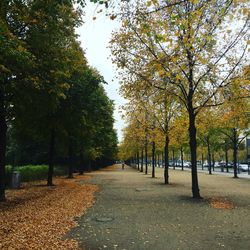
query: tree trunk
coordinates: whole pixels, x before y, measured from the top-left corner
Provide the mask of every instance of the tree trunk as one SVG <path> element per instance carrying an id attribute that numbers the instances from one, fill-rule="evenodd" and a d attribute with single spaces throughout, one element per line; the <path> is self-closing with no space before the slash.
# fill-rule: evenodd
<path id="1" fill-rule="evenodd" d="M 152 178 L 155 178 L 155 164 L 156 162 L 155 157 L 156 159 L 155 152 L 155 142 L 153 142 L 152 145 Z"/>
<path id="2" fill-rule="evenodd" d="M 211 164 L 212 166 L 211 161 L 211 150 L 209 137 L 207 137 L 207 143 L 208 157 L 208 168 L 210 176 L 212 173 L 212 168 Z"/>
<path id="3" fill-rule="evenodd" d="M 143 150 L 142 148 L 141 155 L 141 168 L 140 172 L 143 172 L 143 163 L 144 159 Z"/>
<path id="4" fill-rule="evenodd" d="M 229 172 L 228 161 L 228 151 L 227 142 L 225 142 L 225 162 L 227 174 Z"/>
<path id="5" fill-rule="evenodd" d="M 238 151 L 237 142 L 237 132 L 235 128 L 233 130 L 233 158 L 234 174 L 234 178 L 238 178 L 237 171 L 237 155 Z"/>
<path id="6" fill-rule="evenodd" d="M 199 190 L 198 180 L 197 167 L 197 141 L 196 134 L 195 117 L 194 110 L 192 106 L 192 104 L 190 101 L 189 106 L 189 140 L 191 156 L 191 162 L 192 182 L 192 190 L 193 198 L 199 199 L 201 198 Z"/>
<path id="7" fill-rule="evenodd" d="M 173 165 L 173 169 L 175 169 L 175 150 L 172 150 L 172 159 Z"/>
<path id="8" fill-rule="evenodd" d="M 165 143 L 164 152 L 165 150 L 164 157 L 165 155 L 164 164 L 165 162 L 164 171 L 164 178 L 165 184 L 169 184 L 169 170 L 168 172 L 169 164 L 169 137 L 167 133 L 165 139 Z"/>
<path id="9" fill-rule="evenodd" d="M 5 162 L 6 146 L 6 142 L 7 126 L 5 114 L 4 95 L 4 94 L 0 89 L 0 202 L 4 201 L 6 200 L 5 195 Z"/>
<path id="10" fill-rule="evenodd" d="M 164 149 L 162 152 L 162 169 L 164 165 Z"/>
<path id="11" fill-rule="evenodd" d="M 160 154 L 158 152 L 157 159 L 158 159 L 157 161 L 158 169 L 160 166 Z"/>
<path id="12" fill-rule="evenodd" d="M 81 151 L 80 156 L 80 162 L 79 175 L 83 175 L 84 171 L 84 165 L 83 167 L 84 161 L 83 153 Z"/>
<path id="13" fill-rule="evenodd" d="M 202 152 L 202 160 L 201 164 L 202 166 L 202 170 L 204 170 L 204 156 Z"/>
<path id="14" fill-rule="evenodd" d="M 53 181 L 54 165 L 54 159 L 55 143 L 55 130 L 53 127 L 51 130 L 50 140 L 49 155 L 49 164 L 48 175 L 47 184 L 48 186 L 52 186 L 53 185 Z"/>
<path id="15" fill-rule="evenodd" d="M 68 174 L 68 178 L 73 178 L 73 142 L 71 137 L 69 140 L 69 147 L 68 151 L 69 163 Z"/>
<path id="16" fill-rule="evenodd" d="M 182 146 L 180 150 L 181 156 L 181 166 L 182 172 L 184 169 L 184 162 L 183 157 L 184 159 L 183 154 L 183 148 Z"/>
<path id="17" fill-rule="evenodd" d="M 139 156 L 140 158 L 139 153 L 139 151 L 137 151 L 137 168 L 139 172 L 140 167 Z"/>

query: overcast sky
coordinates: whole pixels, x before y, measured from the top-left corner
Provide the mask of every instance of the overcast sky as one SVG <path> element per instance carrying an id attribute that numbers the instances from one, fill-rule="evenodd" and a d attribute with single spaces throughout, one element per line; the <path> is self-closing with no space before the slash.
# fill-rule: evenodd
<path id="1" fill-rule="evenodd" d="M 119 23 L 115 20 L 111 20 L 105 16 L 105 13 L 97 14 L 96 5 L 88 3 L 85 9 L 84 24 L 77 31 L 80 36 L 79 39 L 83 48 L 85 49 L 86 54 L 89 64 L 97 69 L 105 79 L 108 83 L 108 85 L 104 85 L 107 94 L 111 100 L 114 100 L 115 106 L 115 111 L 114 115 L 115 121 L 115 128 L 117 129 L 119 142 L 121 141 L 122 135 L 121 130 L 124 126 L 124 121 L 122 121 L 121 117 L 118 111 L 120 105 L 124 104 L 124 100 L 118 93 L 119 87 L 119 83 L 117 79 L 115 79 L 115 67 L 108 58 L 110 55 L 110 51 L 107 47 L 111 38 L 111 32 L 119 27 Z M 93 17 L 98 17 L 94 21 Z"/>

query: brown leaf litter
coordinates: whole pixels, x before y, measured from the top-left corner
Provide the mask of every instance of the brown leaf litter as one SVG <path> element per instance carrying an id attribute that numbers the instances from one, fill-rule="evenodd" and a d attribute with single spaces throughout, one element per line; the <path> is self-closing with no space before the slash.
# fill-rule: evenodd
<path id="1" fill-rule="evenodd" d="M 235 204 L 227 198 L 223 197 L 211 197 L 213 198 L 209 198 L 208 201 L 209 203 L 212 208 L 221 209 L 233 209 L 235 208 Z"/>
<path id="2" fill-rule="evenodd" d="M 94 194 L 98 189 L 97 185 L 85 184 L 80 184 L 78 180 L 85 180 L 89 178 L 88 176 L 77 176 L 76 179 L 55 178 L 54 181 L 55 186 L 50 187 L 46 186 L 46 182 L 42 181 L 30 183 L 26 183 L 20 190 L 8 190 L 7 195 L 8 201 L 0 204 L 0 249 L 45 249 L 78 249 L 78 244 L 76 240 L 61 239 L 70 229 L 77 226 L 75 219 L 85 213 L 87 209 L 94 203 Z"/>

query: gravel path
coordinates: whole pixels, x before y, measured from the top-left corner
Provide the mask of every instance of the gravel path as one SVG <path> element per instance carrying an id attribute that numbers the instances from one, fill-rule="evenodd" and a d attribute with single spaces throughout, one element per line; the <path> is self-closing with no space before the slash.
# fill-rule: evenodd
<path id="1" fill-rule="evenodd" d="M 107 170 L 97 171 L 90 174 L 93 178 L 88 183 L 98 184 L 100 191 L 97 195 L 95 205 L 88 210 L 86 214 L 78 220 L 79 225 L 66 236 L 78 240 L 82 249 L 88 250 L 103 249 L 132 249 L 136 250 L 145 249 L 155 250 L 168 249 L 203 249 L 225 249 L 250 250 L 250 179 L 235 179 L 219 175 L 210 175 L 203 173 L 199 173 L 199 179 L 201 194 L 205 199 L 201 201 L 196 201 L 191 198 L 191 177 L 189 171 L 170 170 L 170 185 L 163 185 L 163 169 L 156 169 L 157 178 L 153 178 L 127 166 L 122 170 L 120 165 L 115 165 Z M 213 197 L 219 197 L 236 206 L 232 209 L 217 209 L 212 207 L 207 199 Z"/>

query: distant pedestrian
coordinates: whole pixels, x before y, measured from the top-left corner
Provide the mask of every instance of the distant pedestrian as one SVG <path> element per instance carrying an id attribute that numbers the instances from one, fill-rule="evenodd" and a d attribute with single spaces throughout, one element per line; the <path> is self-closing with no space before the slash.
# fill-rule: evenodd
<path id="1" fill-rule="evenodd" d="M 124 170 L 124 163 L 122 163 L 122 170 Z"/>

